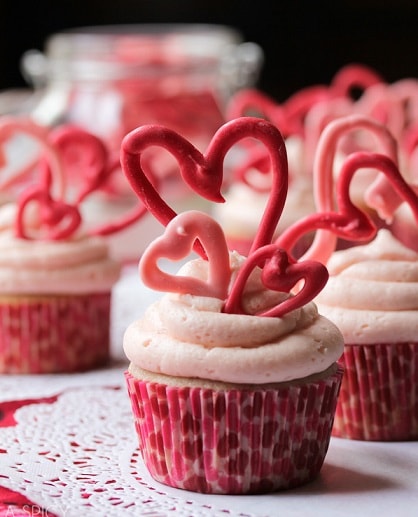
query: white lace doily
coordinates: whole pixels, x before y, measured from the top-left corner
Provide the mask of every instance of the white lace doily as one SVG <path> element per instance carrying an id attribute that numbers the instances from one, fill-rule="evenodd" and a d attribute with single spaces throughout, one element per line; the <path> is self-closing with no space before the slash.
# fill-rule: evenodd
<path id="1" fill-rule="evenodd" d="M 18 425 L 0 429 L 0 445 L 7 453 L 0 454 L 0 484 L 25 495 L 41 507 L 62 517 L 75 516 L 163 516 L 167 515 L 184 516 L 225 515 L 225 508 L 216 503 L 217 496 L 209 505 L 207 496 L 171 489 L 153 482 L 145 470 L 138 452 L 129 400 L 125 389 L 91 387 L 80 389 L 73 389 L 59 396 L 54 404 L 33 404 L 22 407 L 14 414 Z M 247 512 L 228 510 L 227 515 L 234 516 L 243 515 L 248 516 L 255 515 Z"/>

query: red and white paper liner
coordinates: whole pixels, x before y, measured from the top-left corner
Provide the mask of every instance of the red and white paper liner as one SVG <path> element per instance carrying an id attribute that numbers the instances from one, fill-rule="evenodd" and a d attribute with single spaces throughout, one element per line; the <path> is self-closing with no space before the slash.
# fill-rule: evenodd
<path id="1" fill-rule="evenodd" d="M 320 380 L 297 386 L 267 388 L 215 390 L 210 388 L 174 386 L 138 379 L 128 372 L 125 374 L 141 451 L 145 465 L 154 479 L 166 485 L 201 493 L 234 494 L 265 493 L 293 487 L 306 483 L 316 477 L 321 468 L 328 448 L 339 389 L 343 370 L 341 366 L 328 376 Z"/>
<path id="2" fill-rule="evenodd" d="M 418 439 L 418 343 L 355 345 L 346 345 L 340 362 L 345 370 L 338 402 L 333 430 L 333 436 L 351 439 L 373 441 L 397 441 Z"/>
<path id="3" fill-rule="evenodd" d="M 109 357 L 109 345 L 110 293 L 84 295 L 32 297 L 28 296 L 0 298 L 0 373 L 19 374 L 56 373 L 63 372 L 68 373 L 87 370 L 105 364 Z"/>

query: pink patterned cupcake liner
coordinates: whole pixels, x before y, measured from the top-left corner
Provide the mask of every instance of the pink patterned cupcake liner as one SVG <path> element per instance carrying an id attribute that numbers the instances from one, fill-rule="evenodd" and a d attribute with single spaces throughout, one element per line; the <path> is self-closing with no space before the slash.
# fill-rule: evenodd
<path id="1" fill-rule="evenodd" d="M 360 440 L 393 441 L 418 439 L 418 343 L 400 343 L 398 344 L 346 345 L 340 362 L 345 370 L 338 402 L 333 430 L 333 436 Z"/>
<path id="2" fill-rule="evenodd" d="M 0 373 L 18 374 L 41 373 L 52 373 L 81 371 L 102 365 L 109 359 L 109 337 L 110 293 L 67 296 L 4 297 L 0 299 Z"/>
<path id="3" fill-rule="evenodd" d="M 315 478 L 321 469 L 328 448 L 339 389 L 343 371 L 340 366 L 334 373 L 323 379 L 305 384 L 273 388 L 237 389 L 219 390 L 201 387 L 174 386 L 138 379 L 129 373 L 125 373 L 141 452 L 145 464 L 154 480 L 170 486 L 202 493 L 235 494 L 264 493 L 298 486 Z"/>

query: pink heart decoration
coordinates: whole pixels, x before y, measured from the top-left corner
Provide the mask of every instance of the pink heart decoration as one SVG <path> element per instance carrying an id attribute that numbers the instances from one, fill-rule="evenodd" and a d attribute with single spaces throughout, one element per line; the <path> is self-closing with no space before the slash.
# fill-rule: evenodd
<path id="1" fill-rule="evenodd" d="M 177 213 L 165 202 L 154 187 L 144 171 L 141 161 L 142 155 L 146 148 L 153 146 L 159 146 L 170 152 L 178 162 L 181 176 L 189 187 L 198 194 L 211 201 L 224 202 L 221 192 L 223 180 L 223 162 L 228 151 L 236 144 L 246 138 L 258 139 L 268 149 L 272 174 L 272 185 L 270 195 L 256 236 L 250 252 L 263 245 L 270 243 L 283 209 L 287 192 L 287 159 L 285 146 L 279 130 L 272 124 L 264 120 L 252 117 L 243 117 L 224 124 L 215 134 L 204 155 L 185 139 L 170 129 L 152 125 L 140 127 L 128 134 L 122 142 L 121 155 L 121 165 L 133 189 L 149 211 L 165 226 Z"/>
<path id="2" fill-rule="evenodd" d="M 260 248 L 250 255 L 239 272 L 224 307 L 224 312 L 231 313 L 243 313 L 241 300 L 245 285 L 251 273 L 257 266 L 262 267 L 261 279 L 266 288 L 282 292 L 289 292 L 304 279 L 303 287 L 295 294 L 274 307 L 257 314 L 258 316 L 273 317 L 279 317 L 308 303 L 322 290 L 328 279 L 328 272 L 325 266 L 318 262 L 312 261 L 306 261 L 298 263 L 290 258 L 286 252 L 275 244 L 271 244 Z"/>
<path id="3" fill-rule="evenodd" d="M 229 253 L 223 232 L 219 224 L 214 221 L 210 216 L 198 211 L 190 211 L 179 214 L 168 223 L 162 236 L 153 241 L 145 251 L 140 262 L 140 272 L 144 283 L 154 290 L 184 293 L 200 296 L 216 297 L 223 300 L 227 295 L 230 277 Z M 208 258 L 208 264 L 209 272 L 207 281 L 203 281 L 197 278 L 169 274 L 161 270 L 157 265 L 158 259 L 165 258 L 178 261 L 186 257 L 191 253 L 195 239 L 199 239 Z"/>
<path id="4" fill-rule="evenodd" d="M 343 163 L 337 184 L 337 205 L 338 211 L 320 212 L 312 214 L 297 222 L 283 232 L 276 240 L 276 244 L 290 252 L 300 237 L 305 234 L 315 230 L 322 229 L 349 240 L 369 240 L 376 234 L 377 229 L 370 217 L 355 206 L 351 201 L 349 193 L 351 180 L 356 172 L 363 168 L 374 168 L 382 172 L 396 194 L 410 205 L 415 217 L 418 223 L 418 198 L 414 191 L 402 177 L 395 163 L 387 156 L 375 153 L 357 152 L 348 156 Z M 325 263 L 329 260 L 330 253 L 326 256 L 320 249 L 316 256 L 308 251 L 306 255 Z"/>

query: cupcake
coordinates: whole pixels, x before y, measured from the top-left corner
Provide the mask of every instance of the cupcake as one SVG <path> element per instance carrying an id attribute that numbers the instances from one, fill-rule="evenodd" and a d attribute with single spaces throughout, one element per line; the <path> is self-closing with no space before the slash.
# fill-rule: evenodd
<path id="1" fill-rule="evenodd" d="M 124 350 L 130 362 L 126 377 L 140 449 L 145 465 L 154 479 L 169 486 L 203 493 L 232 494 L 262 493 L 281 490 L 307 483 L 319 474 L 328 448 L 342 372 L 337 363 L 343 348 L 342 336 L 336 326 L 319 314 L 312 299 L 328 279 L 326 269 L 320 263 L 289 263 L 286 252 L 270 243 L 274 228 L 265 233 L 265 223 L 260 226 L 252 252 L 246 257 L 228 249 L 222 227 L 208 214 L 193 210 L 173 216 L 167 223 L 164 234 L 150 244 L 139 261 L 140 274 L 146 286 L 166 293 L 128 327 L 124 336 Z M 287 167 L 281 135 L 273 125 L 259 119 L 246 118 L 226 124 L 214 138 L 214 142 L 222 141 L 213 163 L 222 164 L 222 154 L 240 138 L 251 133 L 257 138 L 264 138 L 274 163 L 279 164 L 276 179 L 281 198 L 287 191 Z M 166 206 L 155 207 L 155 193 L 151 196 L 145 185 L 138 154 L 142 140 L 156 142 L 148 137 L 154 129 L 145 127 L 126 136 L 122 146 L 122 164 L 135 190 L 155 215 Z M 173 275 L 160 269 L 159 262 L 163 257 L 182 262 L 179 271 Z M 283 201 L 270 204 L 267 216 L 275 220 L 281 213 Z M 294 296 L 289 291 L 301 278 L 305 278 L 306 288 Z M 184 155 L 184 142 L 176 139 L 178 155 Z M 167 145 L 167 134 L 162 130 L 160 145 Z M 198 257 L 187 260 L 193 249 Z"/>
<path id="2" fill-rule="evenodd" d="M 289 250 L 297 236 L 313 229 L 327 229 L 320 233 L 316 247 L 312 246 L 303 257 L 322 261 L 329 270 L 330 277 L 328 283 L 315 299 L 319 311 L 337 325 L 344 337 L 344 352 L 339 362 L 345 370 L 332 433 L 336 436 L 350 439 L 390 441 L 418 439 L 418 390 L 417 385 L 418 349 L 417 336 L 418 253 L 402 244 L 387 228 L 379 228 L 371 217 L 352 203 L 349 193 L 354 174 L 366 168 L 373 168 L 381 174 L 377 182 L 371 186 L 365 199 L 379 216 L 390 218 L 398 209 L 398 204 L 407 203 L 418 222 L 418 197 L 403 178 L 394 162 L 387 156 L 373 153 L 357 152 L 347 157 L 341 168 L 337 196 L 339 204 L 335 209 L 330 199 L 328 211 L 310 216 L 297 227 L 291 229 L 275 243 Z M 334 251 L 337 237 L 342 237 L 356 244 L 349 249 Z M 334 194 L 332 188 L 319 178 L 322 200 Z"/>
<path id="3" fill-rule="evenodd" d="M 51 170 L 45 170 L 40 179 L 20 186 L 17 200 L 0 206 L 0 373 L 19 374 L 53 373 L 82 371 L 104 365 L 109 359 L 111 289 L 119 277 L 120 265 L 109 258 L 107 243 L 101 238 L 89 236 L 83 229 L 78 205 L 66 202 L 64 197 L 65 185 L 59 153 L 47 140 L 41 128 L 33 124 L 10 119 L 1 123 L 1 135 L 22 131 L 38 140 L 51 161 Z"/>
<path id="4" fill-rule="evenodd" d="M 327 263 L 330 274 L 329 283 L 316 300 L 320 311 L 338 326 L 344 337 L 345 346 L 341 362 L 345 370 L 333 430 L 335 436 L 351 439 L 389 441 L 418 439 L 418 300 L 418 253 L 402 245 L 388 230 L 382 229 L 374 240 L 369 244 L 335 252 Z"/>

